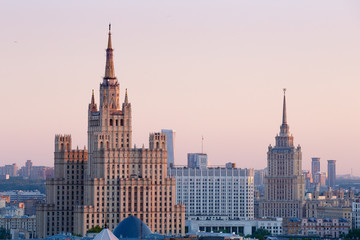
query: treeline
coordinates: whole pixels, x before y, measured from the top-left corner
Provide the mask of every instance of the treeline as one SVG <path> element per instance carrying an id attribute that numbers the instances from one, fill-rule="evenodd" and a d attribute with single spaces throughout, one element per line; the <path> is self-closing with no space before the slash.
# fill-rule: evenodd
<path id="1" fill-rule="evenodd" d="M 0 239 L 11 239 L 11 237 L 10 230 L 8 230 L 4 228 L 0 228 Z"/>
<path id="2" fill-rule="evenodd" d="M 2 179 L 0 181 L 0 192 L 7 191 L 17 190 L 28 191 L 32 191 L 37 190 L 45 194 L 45 180 L 38 180 L 24 179 L 21 177 L 9 177 L 11 178 L 6 180 Z"/>

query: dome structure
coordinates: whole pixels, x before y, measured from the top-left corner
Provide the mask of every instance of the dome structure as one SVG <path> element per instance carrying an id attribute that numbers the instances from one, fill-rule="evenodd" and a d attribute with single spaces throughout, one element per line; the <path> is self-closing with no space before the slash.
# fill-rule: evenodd
<path id="1" fill-rule="evenodd" d="M 122 239 L 120 238 L 133 239 L 140 239 L 145 237 L 148 235 L 152 234 L 152 233 L 148 226 L 142 221 L 138 218 L 134 216 L 130 216 L 120 222 L 113 232 L 113 233 L 117 238 Z"/>

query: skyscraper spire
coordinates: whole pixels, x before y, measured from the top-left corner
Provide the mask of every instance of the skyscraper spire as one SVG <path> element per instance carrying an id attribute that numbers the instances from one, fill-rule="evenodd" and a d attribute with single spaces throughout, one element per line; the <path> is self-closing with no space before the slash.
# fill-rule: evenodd
<path id="1" fill-rule="evenodd" d="M 91 104 L 94 105 L 95 103 L 94 90 L 95 89 L 92 89 L 92 93 Z"/>
<path id="2" fill-rule="evenodd" d="M 125 98 L 124 103 L 127 104 L 128 104 L 128 96 L 127 89 L 126 87 Z"/>
<path id="3" fill-rule="evenodd" d="M 114 80 L 116 79 L 115 76 L 113 58 L 113 52 L 111 40 L 111 24 L 109 24 L 108 42 L 108 45 L 106 51 L 106 64 L 105 73 L 104 82 L 108 80 Z"/>
<path id="4" fill-rule="evenodd" d="M 111 34 L 111 24 L 109 24 L 109 31 L 108 36 L 109 34 L 108 41 L 108 45 L 107 49 L 112 49 Z"/>
<path id="5" fill-rule="evenodd" d="M 91 102 L 89 106 L 90 111 L 92 112 L 96 112 L 97 110 L 97 106 L 95 102 L 94 91 L 93 89 L 92 92 Z"/>
<path id="6" fill-rule="evenodd" d="M 285 94 L 286 92 L 286 88 L 283 89 L 284 93 L 283 106 L 283 119 L 282 124 L 287 124 L 287 120 L 286 107 L 286 98 Z"/>
<path id="7" fill-rule="evenodd" d="M 287 119 L 286 104 L 286 95 L 285 97 L 286 88 L 284 88 L 283 91 L 284 91 L 283 106 L 283 111 L 282 124 L 280 128 L 280 136 L 288 136 L 290 135 L 289 131 L 289 127 L 287 123 Z"/>

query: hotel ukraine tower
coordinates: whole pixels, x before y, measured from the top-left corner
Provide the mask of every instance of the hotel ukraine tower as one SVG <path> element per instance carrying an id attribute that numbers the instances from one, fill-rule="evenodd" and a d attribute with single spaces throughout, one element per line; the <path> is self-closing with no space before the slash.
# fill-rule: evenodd
<path id="1" fill-rule="evenodd" d="M 300 145 L 296 147 L 294 146 L 293 137 L 290 133 L 287 119 L 285 89 L 284 88 L 283 111 L 283 117 L 279 135 L 275 136 L 276 144 L 274 147 L 270 145 L 268 149 L 267 158 L 267 171 L 264 179 L 265 187 L 265 194 L 264 199 L 260 204 L 259 213 L 261 217 L 281 217 L 285 218 L 294 217 L 301 218 L 302 214 L 305 190 L 305 184 L 304 177 L 302 173 L 302 154 Z"/>
<path id="2" fill-rule="evenodd" d="M 120 87 L 114 72 L 113 54 L 110 27 L 106 52 L 106 60 L 105 75 L 100 86 L 100 103 L 98 107 L 95 101 L 95 96 L 93 91 L 88 112 L 88 150 L 71 149 L 71 135 L 56 135 L 54 159 L 55 169 L 55 177 L 46 181 L 47 203 L 39 206 L 37 210 L 37 235 L 41 238 L 63 232 L 67 232 L 85 235 L 88 230 L 97 225 L 102 227 L 107 226 L 111 231 L 125 218 L 129 216 L 136 216 L 145 222 L 154 233 L 184 235 L 185 221 L 185 205 L 176 205 L 175 190 L 175 179 L 167 176 L 167 162 L 166 139 L 155 136 L 151 137 L 150 149 L 132 147 L 132 124 L 131 107 L 126 90 L 124 100 L 120 106 Z"/>

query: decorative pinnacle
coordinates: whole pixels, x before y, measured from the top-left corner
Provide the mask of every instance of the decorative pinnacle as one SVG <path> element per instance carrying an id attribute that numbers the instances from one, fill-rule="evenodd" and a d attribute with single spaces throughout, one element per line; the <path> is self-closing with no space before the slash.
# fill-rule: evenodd
<path id="1" fill-rule="evenodd" d="M 113 60 L 113 53 L 111 35 L 111 24 L 109 24 L 108 42 L 108 45 L 106 51 L 106 58 L 105 75 L 104 80 L 107 79 L 115 79 L 114 65 Z"/>
<path id="2" fill-rule="evenodd" d="M 286 92 L 286 88 L 283 89 L 284 93 L 283 108 L 283 120 L 282 124 L 287 124 L 287 120 L 286 107 L 286 98 L 285 94 Z"/>
<path id="3" fill-rule="evenodd" d="M 124 101 L 126 105 L 128 102 L 128 96 L 127 89 L 126 87 L 125 97 L 125 101 Z"/>
<path id="4" fill-rule="evenodd" d="M 109 24 L 109 31 L 108 36 L 109 34 L 108 41 L 108 47 L 106 48 L 111 49 L 112 49 L 111 33 L 111 24 Z"/>
<path id="5" fill-rule="evenodd" d="M 92 95 L 91 104 L 94 104 L 95 102 L 94 93 L 94 89 L 92 89 Z"/>

